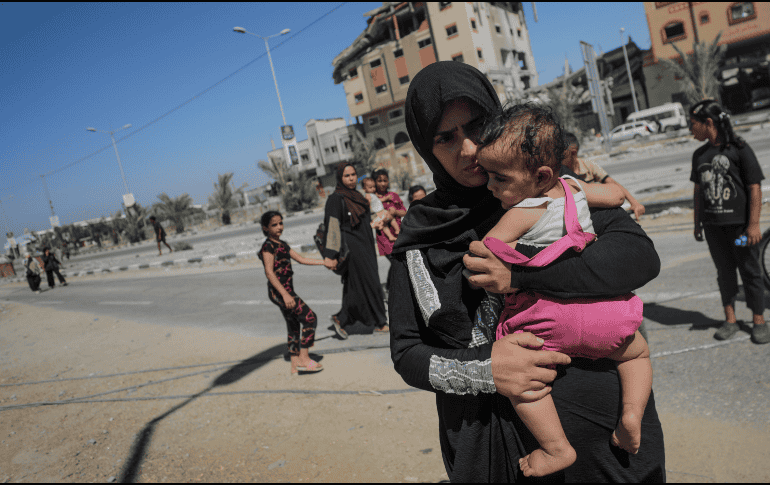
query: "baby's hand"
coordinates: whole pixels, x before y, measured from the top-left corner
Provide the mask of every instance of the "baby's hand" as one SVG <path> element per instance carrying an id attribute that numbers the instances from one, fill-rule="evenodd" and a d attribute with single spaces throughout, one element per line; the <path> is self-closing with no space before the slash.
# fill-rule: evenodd
<path id="1" fill-rule="evenodd" d="M 392 195 L 390 194 L 388 194 L 384 196 L 377 196 L 379 197 L 381 201 L 391 201 L 392 199 Z"/>

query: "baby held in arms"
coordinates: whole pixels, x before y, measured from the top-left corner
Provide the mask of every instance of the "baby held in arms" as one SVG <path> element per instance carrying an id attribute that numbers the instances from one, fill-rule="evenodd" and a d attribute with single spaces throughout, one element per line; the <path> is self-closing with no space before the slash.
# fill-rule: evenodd
<path id="1" fill-rule="evenodd" d="M 372 218 L 371 227 L 375 229 L 382 230 L 383 234 L 392 242 L 396 242 L 396 236 L 400 233 L 400 228 L 398 224 L 388 211 L 384 209 L 382 202 L 376 194 L 376 189 L 374 180 L 370 177 L 366 177 L 360 182 L 364 190 L 366 199 L 369 201 Z"/>
<path id="2" fill-rule="evenodd" d="M 549 109 L 537 105 L 525 104 L 508 108 L 486 124 L 480 137 L 477 161 L 489 174 L 488 188 L 507 211 L 499 222 L 483 239 L 484 244 L 500 259 L 515 266 L 546 267 L 566 251 L 581 251 L 596 238 L 588 207 L 619 207 L 625 196 L 615 184 L 585 184 L 569 176 L 558 177 L 566 146 L 562 129 Z M 496 327 L 497 340 L 510 333 L 529 332 L 546 341 L 541 349 L 561 352 L 570 356 L 593 359 L 606 358 L 616 361 L 622 392 L 622 409 L 619 421 L 611 439 L 612 444 L 634 454 L 638 451 L 641 440 L 641 421 L 651 391 L 652 371 L 647 343 L 638 331 L 642 321 L 643 302 L 632 293 L 597 299 L 560 299 L 529 291 L 519 290 L 506 296 L 501 315 L 492 315 L 496 321 L 483 324 Z M 576 460 L 576 453 L 564 434 L 552 397 L 548 395 L 541 400 L 529 403 L 511 400 L 516 412 L 540 444 L 540 448 L 521 459 L 519 465 L 525 476 L 545 476 L 566 468 Z M 539 252 L 530 258 L 518 251 L 523 245 L 534 246 Z"/>

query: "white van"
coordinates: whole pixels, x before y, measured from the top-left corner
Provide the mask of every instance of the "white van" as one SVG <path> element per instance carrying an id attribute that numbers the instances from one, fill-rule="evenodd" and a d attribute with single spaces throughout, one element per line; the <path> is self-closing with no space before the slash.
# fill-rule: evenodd
<path id="1" fill-rule="evenodd" d="M 656 127 L 658 132 L 672 131 L 682 128 L 686 128 L 688 124 L 684 108 L 681 103 L 668 103 L 652 108 L 647 109 L 632 113 L 627 117 L 626 122 L 629 123 L 637 121 L 646 121 Z"/>

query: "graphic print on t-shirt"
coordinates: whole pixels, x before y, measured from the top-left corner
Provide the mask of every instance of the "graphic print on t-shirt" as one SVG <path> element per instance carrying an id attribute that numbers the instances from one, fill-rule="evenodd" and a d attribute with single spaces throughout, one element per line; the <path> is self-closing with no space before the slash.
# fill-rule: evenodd
<path id="1" fill-rule="evenodd" d="M 723 207 L 723 202 L 733 199 L 737 196 L 735 184 L 729 172 L 730 164 L 730 159 L 721 153 L 714 156 L 710 163 L 706 163 L 699 166 L 698 169 L 701 175 L 701 185 L 705 197 L 709 204 L 709 212 L 720 214 L 732 213 L 735 210 Z"/>

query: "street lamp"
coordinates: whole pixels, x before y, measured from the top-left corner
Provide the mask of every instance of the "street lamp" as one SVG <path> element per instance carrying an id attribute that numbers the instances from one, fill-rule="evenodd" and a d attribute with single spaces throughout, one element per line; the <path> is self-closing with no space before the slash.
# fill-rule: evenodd
<path id="1" fill-rule="evenodd" d="M 280 109 L 284 126 L 287 125 L 281 100 L 276 78 L 269 47 L 268 40 L 269 39 L 276 36 L 288 34 L 290 31 L 290 29 L 283 29 L 280 33 L 265 37 L 247 31 L 241 27 L 234 27 L 233 30 L 238 33 L 249 34 L 260 38 L 264 40 L 267 52 L 278 99 Z"/>
<path id="2" fill-rule="evenodd" d="M 112 141 L 113 147 L 115 151 L 117 160 L 120 170 L 125 190 L 125 194 L 123 197 L 125 206 L 128 207 L 132 206 L 134 204 L 133 197 L 130 193 L 122 166 L 117 149 L 114 134 L 118 132 L 131 127 L 131 124 L 127 124 L 118 130 L 104 131 L 98 130 L 92 127 L 88 127 L 86 131 L 108 133 L 110 136 Z"/>
<path id="3" fill-rule="evenodd" d="M 623 33 L 625 29 L 621 27 L 620 30 L 620 36 L 626 65 L 632 97 L 634 105 L 635 112 L 638 112 L 639 110 L 635 93 L 635 90 L 628 57 L 625 43 L 623 41 Z"/>

